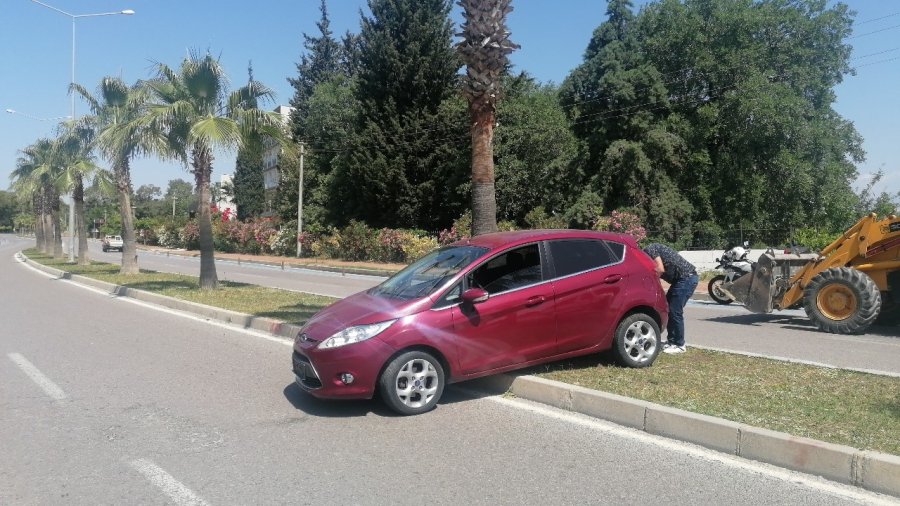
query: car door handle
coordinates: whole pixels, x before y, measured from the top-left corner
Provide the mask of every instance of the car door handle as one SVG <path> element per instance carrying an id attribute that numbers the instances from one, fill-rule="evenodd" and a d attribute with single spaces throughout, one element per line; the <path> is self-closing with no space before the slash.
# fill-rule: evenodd
<path id="1" fill-rule="evenodd" d="M 608 284 L 613 284 L 618 282 L 622 280 L 623 276 L 619 274 L 614 274 L 607 276 L 603 281 L 603 283 Z"/>
<path id="2" fill-rule="evenodd" d="M 537 295 L 539 296 L 534 296 L 527 299 L 526 303 L 526 307 L 531 307 L 539 305 L 546 301 L 545 297 L 541 295 Z"/>

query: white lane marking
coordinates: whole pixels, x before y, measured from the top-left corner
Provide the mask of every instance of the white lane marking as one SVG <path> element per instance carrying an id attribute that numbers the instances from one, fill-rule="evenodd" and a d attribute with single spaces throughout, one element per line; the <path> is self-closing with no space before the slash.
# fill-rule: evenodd
<path id="1" fill-rule="evenodd" d="M 690 345 L 691 348 L 734 354 L 751 357 L 760 358 L 819 367 L 840 370 L 844 370 L 884 376 L 895 377 L 900 378 L 900 373 L 886 371 L 839 366 L 830 364 L 786 357 L 775 356 L 732 349 L 721 348 L 698 345 Z"/>
<path id="2" fill-rule="evenodd" d="M 130 465 L 147 479 L 154 485 L 161 489 L 174 503 L 181 506 L 194 505 L 199 506 L 208 504 L 188 488 L 178 481 L 164 470 L 151 461 L 146 459 L 138 459 L 131 462 Z"/>
<path id="3" fill-rule="evenodd" d="M 676 440 L 669 439 L 580 414 L 569 412 L 519 399 L 496 396 L 483 397 L 484 393 L 456 386 L 460 390 L 476 397 L 564 422 L 615 435 L 708 461 L 715 462 L 736 469 L 752 472 L 864 504 L 897 506 L 897 501 L 893 498 L 847 485 L 840 484 L 817 477 L 784 469 L 771 465 L 744 459 Z"/>
<path id="4" fill-rule="evenodd" d="M 29 361 L 20 354 L 16 353 L 9 353 L 8 357 L 27 375 L 49 396 L 55 400 L 62 400 L 66 398 L 65 392 L 58 386 L 42 373 Z"/>

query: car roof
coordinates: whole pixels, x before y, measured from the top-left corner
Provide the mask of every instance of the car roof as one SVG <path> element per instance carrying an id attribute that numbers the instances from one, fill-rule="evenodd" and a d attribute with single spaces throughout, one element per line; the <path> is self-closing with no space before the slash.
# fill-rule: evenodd
<path id="1" fill-rule="evenodd" d="M 632 236 L 613 232 L 585 230 L 563 229 L 538 229 L 534 230 L 524 230 L 486 234 L 458 241 L 451 246 L 462 246 L 467 245 L 484 247 L 493 250 L 500 249 L 510 246 L 544 240 L 579 239 L 597 239 L 610 240 L 627 244 L 633 247 L 637 247 L 637 243 Z"/>

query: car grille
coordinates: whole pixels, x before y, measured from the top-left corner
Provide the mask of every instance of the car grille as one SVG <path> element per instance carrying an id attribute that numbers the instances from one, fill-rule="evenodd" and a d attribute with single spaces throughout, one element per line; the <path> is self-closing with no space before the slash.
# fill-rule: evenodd
<path id="1" fill-rule="evenodd" d="M 297 380 L 301 387 L 308 389 L 317 389 L 322 387 L 322 384 L 314 368 L 308 358 L 295 351 L 294 350 L 292 359 L 293 367 L 293 371 L 297 378 Z"/>

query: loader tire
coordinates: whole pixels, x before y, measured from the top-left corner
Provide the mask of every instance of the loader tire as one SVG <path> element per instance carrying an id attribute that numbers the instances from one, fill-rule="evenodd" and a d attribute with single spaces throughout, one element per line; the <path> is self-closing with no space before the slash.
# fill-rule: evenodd
<path id="1" fill-rule="evenodd" d="M 829 269 L 815 276 L 804 290 L 804 309 L 809 318 L 823 331 L 839 334 L 863 334 L 874 322 L 878 316 L 881 308 L 881 294 L 877 286 L 871 278 L 861 271 L 851 268 L 843 267 Z"/>

